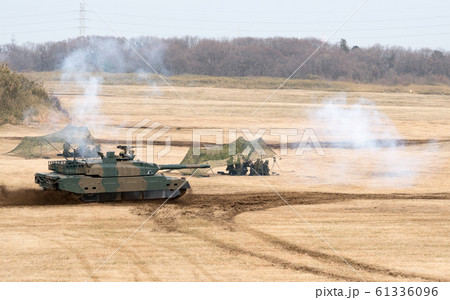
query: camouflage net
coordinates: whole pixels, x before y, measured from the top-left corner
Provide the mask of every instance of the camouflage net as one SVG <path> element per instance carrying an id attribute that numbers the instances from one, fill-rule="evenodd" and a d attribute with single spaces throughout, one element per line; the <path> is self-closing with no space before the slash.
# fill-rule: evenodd
<path id="1" fill-rule="evenodd" d="M 85 148 L 95 148 L 95 140 L 87 127 L 78 127 L 68 124 L 66 127 L 59 131 L 48 135 L 33 137 L 24 137 L 20 143 L 11 151 L 8 153 L 11 154 L 21 156 L 28 158 L 33 158 L 55 156 L 57 152 L 49 143 L 49 142 L 62 153 L 64 148 L 63 146 L 65 142 L 69 143 L 75 150 L 80 147 Z"/>
<path id="2" fill-rule="evenodd" d="M 265 142 L 262 138 L 256 140 L 251 142 L 239 136 L 237 140 L 231 143 L 220 146 L 206 147 L 200 148 L 200 155 L 194 155 L 193 151 L 193 147 L 190 148 L 180 164 L 207 164 L 211 165 L 211 168 L 219 167 L 227 165 L 227 161 L 231 158 L 235 160 L 239 157 L 240 160 L 249 160 L 253 161 L 259 158 L 263 159 L 264 158 L 274 157 L 276 154 Z M 200 175 L 208 172 L 208 169 L 199 169 L 195 170 L 183 170 L 182 173 L 187 174 L 191 174 L 195 171 L 195 175 Z M 261 156 L 255 149 L 252 142 L 259 144 L 264 153 Z M 235 154 L 230 154 L 229 148 L 236 149 Z"/>

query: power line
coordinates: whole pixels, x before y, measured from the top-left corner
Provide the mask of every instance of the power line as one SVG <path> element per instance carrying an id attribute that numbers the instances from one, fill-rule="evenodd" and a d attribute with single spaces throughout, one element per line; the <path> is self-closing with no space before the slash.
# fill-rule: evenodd
<path id="1" fill-rule="evenodd" d="M 396 30 L 397 29 L 415 29 L 443 27 L 450 27 L 450 24 L 435 24 L 437 25 L 417 26 L 394 27 L 376 28 L 352 29 L 342 30 L 342 32 L 371 31 Z M 132 23 L 116 21 L 112 21 L 111 23 L 119 25 L 128 25 L 145 27 L 160 28 L 183 29 L 188 29 L 197 30 L 201 29 L 204 30 L 206 28 L 197 27 L 175 26 L 156 25 L 140 23 Z M 1 26 L 4 27 L 29 26 L 52 24 L 59 24 L 63 22 L 72 22 L 76 19 L 67 19 L 62 20 L 56 20 L 39 22 L 35 22 L 19 23 L 13 24 L 9 23 Z M 320 29 L 307 31 L 303 30 L 270 30 L 248 29 L 239 29 L 239 31 L 250 32 L 285 32 L 300 33 L 304 32 L 313 33 L 330 31 L 330 29 Z M 90 20 L 94 22 L 101 22 L 96 19 L 90 19 L 82 16 L 80 8 L 80 17 L 76 20 L 79 20 L 80 24 L 78 27 L 80 31 L 80 35 L 84 36 L 83 31 L 88 28 L 93 28 L 85 25 L 85 20 Z M 232 29 L 214 29 L 210 28 L 206 30 L 213 31 L 237 31 Z"/>
<path id="2" fill-rule="evenodd" d="M 47 30 L 41 30 L 23 31 L 14 31 L 14 34 L 20 34 L 37 33 L 50 32 L 65 31 L 77 29 L 77 27 L 67 27 L 65 28 L 58 28 Z M 0 32 L 0 35 L 11 35 L 11 32 Z"/>
<path id="3" fill-rule="evenodd" d="M 316 24 L 337 24 L 341 22 L 337 21 L 316 21 L 318 20 L 310 21 L 293 22 L 285 21 L 276 22 L 264 21 L 237 21 L 210 19 L 191 19 L 181 18 L 148 16 L 125 14 L 110 13 L 104 15 L 111 15 L 120 17 L 124 17 L 139 18 L 153 20 L 181 21 L 199 23 L 213 23 L 236 24 L 252 24 L 271 25 L 282 24 L 291 25 Z M 444 19 L 448 20 L 450 16 L 434 16 L 430 17 L 423 17 L 405 18 L 383 19 L 366 20 L 355 21 L 352 23 L 369 23 L 382 22 L 401 21 L 416 20 Z"/>
<path id="4" fill-rule="evenodd" d="M 56 24 L 60 24 L 64 22 L 70 22 L 72 23 L 79 20 L 78 18 L 74 19 L 76 18 L 67 19 L 67 18 L 63 20 L 55 20 L 39 22 L 32 22 L 13 24 L 9 23 L 1 26 L 4 27 L 17 27 L 26 26 L 33 27 L 36 25 Z"/>
<path id="5" fill-rule="evenodd" d="M 215 31 L 224 32 L 229 32 L 238 31 L 229 28 L 225 29 L 221 28 L 213 29 L 215 28 L 194 27 L 162 25 L 145 24 L 141 23 L 135 23 L 115 21 L 110 21 L 111 24 L 120 25 L 127 25 L 143 27 L 159 28 L 176 29 L 200 30 L 204 31 L 217 32 Z M 375 28 L 353 29 L 341 30 L 341 32 L 355 32 L 380 31 L 386 31 L 402 29 L 418 29 L 429 28 L 446 27 L 450 27 L 450 24 L 435 24 L 437 25 L 421 26 L 395 27 Z M 251 32 L 288 33 L 314 33 L 314 34 L 326 32 L 331 31 L 331 29 L 322 29 L 308 30 L 280 30 L 246 29 L 239 29 L 239 31 L 247 32 Z M 100 22 L 94 19 L 93 22 Z"/>
<path id="6" fill-rule="evenodd" d="M 68 14 L 68 13 L 72 14 L 76 11 L 72 10 L 69 10 L 71 11 L 60 11 L 44 13 L 40 14 L 22 15 L 10 16 L 12 15 L 5 16 L 1 16 L 1 19 L 10 19 L 27 18 L 33 18 L 43 16 L 47 16 L 51 15 L 52 16 L 64 14 Z"/>
<path id="7" fill-rule="evenodd" d="M 143 27 L 178 29 L 200 30 L 232 32 L 237 30 L 229 29 L 225 29 L 217 28 L 219 29 L 197 27 L 175 26 L 156 25 L 140 23 L 134 23 L 115 21 L 110 22 L 117 25 L 127 25 Z M 419 26 L 397 27 L 374 28 L 354 29 L 341 30 L 344 32 L 357 32 L 361 31 L 365 32 L 370 31 L 385 31 L 401 29 L 416 29 L 444 27 L 450 27 L 450 24 L 435 24 L 437 25 Z M 288 33 L 311 33 L 315 34 L 330 31 L 330 29 L 322 29 L 310 30 L 272 30 L 250 29 L 239 29 L 239 31 L 248 32 L 265 32 Z M 8 23 L 2 27 L 30 26 L 33 27 L 36 25 L 59 24 L 66 22 L 72 22 L 76 19 L 65 19 L 63 20 L 57 20 L 38 22 L 33 22 L 14 24 Z M 94 22 L 100 22 L 99 20 L 86 18 L 82 8 L 80 6 L 80 11 L 79 24 L 78 28 L 81 36 L 85 36 L 85 30 L 88 28 L 103 30 L 108 30 L 107 28 L 89 27 L 85 25 L 85 20 L 90 20 Z M 139 33 L 139 31 L 126 31 L 129 32 L 134 32 Z M 29 31 L 33 33 L 37 31 Z"/>
<path id="8" fill-rule="evenodd" d="M 208 7 L 203 6 L 200 8 L 191 6 L 187 7 L 180 7 L 176 6 L 164 8 L 151 6 L 152 16 L 150 16 L 135 15 L 132 6 L 125 7 L 122 5 L 115 5 L 111 2 L 102 12 L 106 17 L 118 11 L 122 12 L 121 16 L 127 16 L 148 18 L 156 18 L 152 15 L 156 14 L 167 16 L 173 20 L 181 20 L 178 18 L 173 18 L 174 13 L 180 12 L 184 15 L 182 16 L 199 14 L 210 15 L 217 13 L 226 14 L 229 16 L 235 15 L 237 11 L 231 7 L 212 8 L 214 6 Z M 352 11 L 351 9 L 343 9 L 329 8 L 325 6 L 319 9 L 305 9 L 304 5 L 295 7 L 295 6 L 289 8 L 290 12 L 301 18 L 304 15 L 334 13 L 348 13 Z M 399 12 L 394 15 L 398 15 L 406 11 L 411 12 L 415 11 L 421 14 L 425 12 L 431 13 L 448 11 L 450 6 L 446 5 L 442 6 L 433 5 L 424 9 L 423 5 L 414 7 L 410 5 L 407 7 L 389 7 L 389 12 Z M 284 18 L 285 9 L 279 10 L 274 7 L 266 8 L 261 6 L 257 8 L 249 10 L 239 9 L 238 12 L 246 16 L 253 16 L 259 13 L 274 15 L 282 13 Z M 380 11 L 372 11 L 372 15 L 379 14 L 385 14 L 386 10 L 382 7 L 380 7 Z M 212 22 L 221 22 L 223 21 L 213 19 Z M 410 20 L 415 20 L 419 18 L 410 18 Z M 427 18 L 432 20 L 435 16 Z M 129 12 L 132 14 L 127 14 Z"/>
<path id="9" fill-rule="evenodd" d="M 443 32 L 439 33 L 423 34 L 399 35 L 385 36 L 370 36 L 366 37 L 354 38 L 355 39 L 370 39 L 389 38 L 399 38 L 414 37 L 431 36 L 435 36 L 450 35 L 450 32 Z"/>

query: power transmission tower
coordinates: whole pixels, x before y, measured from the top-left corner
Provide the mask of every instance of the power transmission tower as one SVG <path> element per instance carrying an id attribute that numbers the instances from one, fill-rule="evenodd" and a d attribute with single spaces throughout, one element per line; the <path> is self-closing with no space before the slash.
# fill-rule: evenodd
<path id="1" fill-rule="evenodd" d="M 80 20 L 79 29 L 79 33 L 80 37 L 85 37 L 85 31 L 86 27 L 85 24 L 86 19 L 85 14 L 86 10 L 85 9 L 85 4 L 86 3 L 82 2 L 80 4 L 80 17 L 79 22 Z"/>
<path id="2" fill-rule="evenodd" d="M 13 32 L 11 39 L 11 43 L 12 49 L 15 49 L 16 45 L 16 42 L 15 35 Z"/>

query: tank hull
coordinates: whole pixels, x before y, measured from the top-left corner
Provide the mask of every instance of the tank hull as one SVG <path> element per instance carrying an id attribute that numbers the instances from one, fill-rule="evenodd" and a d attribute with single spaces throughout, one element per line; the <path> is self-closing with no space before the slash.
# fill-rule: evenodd
<path id="1" fill-rule="evenodd" d="M 183 178 L 168 177 L 160 174 L 145 176 L 100 177 L 81 175 L 66 175 L 53 172 L 51 173 L 35 173 L 35 181 L 41 188 L 49 190 L 57 190 L 69 192 L 78 195 L 84 202 L 102 202 L 120 200 L 136 200 L 159 199 L 176 198 L 182 196 L 190 186 L 187 180 Z"/>

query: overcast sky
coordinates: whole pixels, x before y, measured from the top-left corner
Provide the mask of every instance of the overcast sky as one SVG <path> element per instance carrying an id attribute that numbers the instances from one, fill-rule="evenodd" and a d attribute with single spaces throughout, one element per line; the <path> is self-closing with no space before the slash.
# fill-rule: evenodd
<path id="1" fill-rule="evenodd" d="M 93 10 L 97 11 L 119 34 L 128 37 L 147 35 L 161 37 L 178 37 L 186 35 L 215 38 L 228 38 L 249 36 L 256 37 L 314 37 L 320 39 L 329 38 L 361 5 L 366 0 L 312 0 L 308 1 L 290 0 L 162 0 L 155 1 L 133 0 L 124 1 L 112 0 L 89 0 L 85 12 L 86 35 L 117 35 L 108 26 Z M 334 43 L 345 37 L 350 46 L 369 46 L 375 44 L 409 47 L 415 49 L 424 47 L 450 50 L 450 2 L 442 0 L 369 0 L 329 41 Z M 80 31 L 80 4 L 83 0 L 43 0 L 39 1 L 21 0 L 1 0 L 0 21 L 0 44 L 9 43 L 14 39 L 16 43 L 54 41 L 77 37 Z"/>

